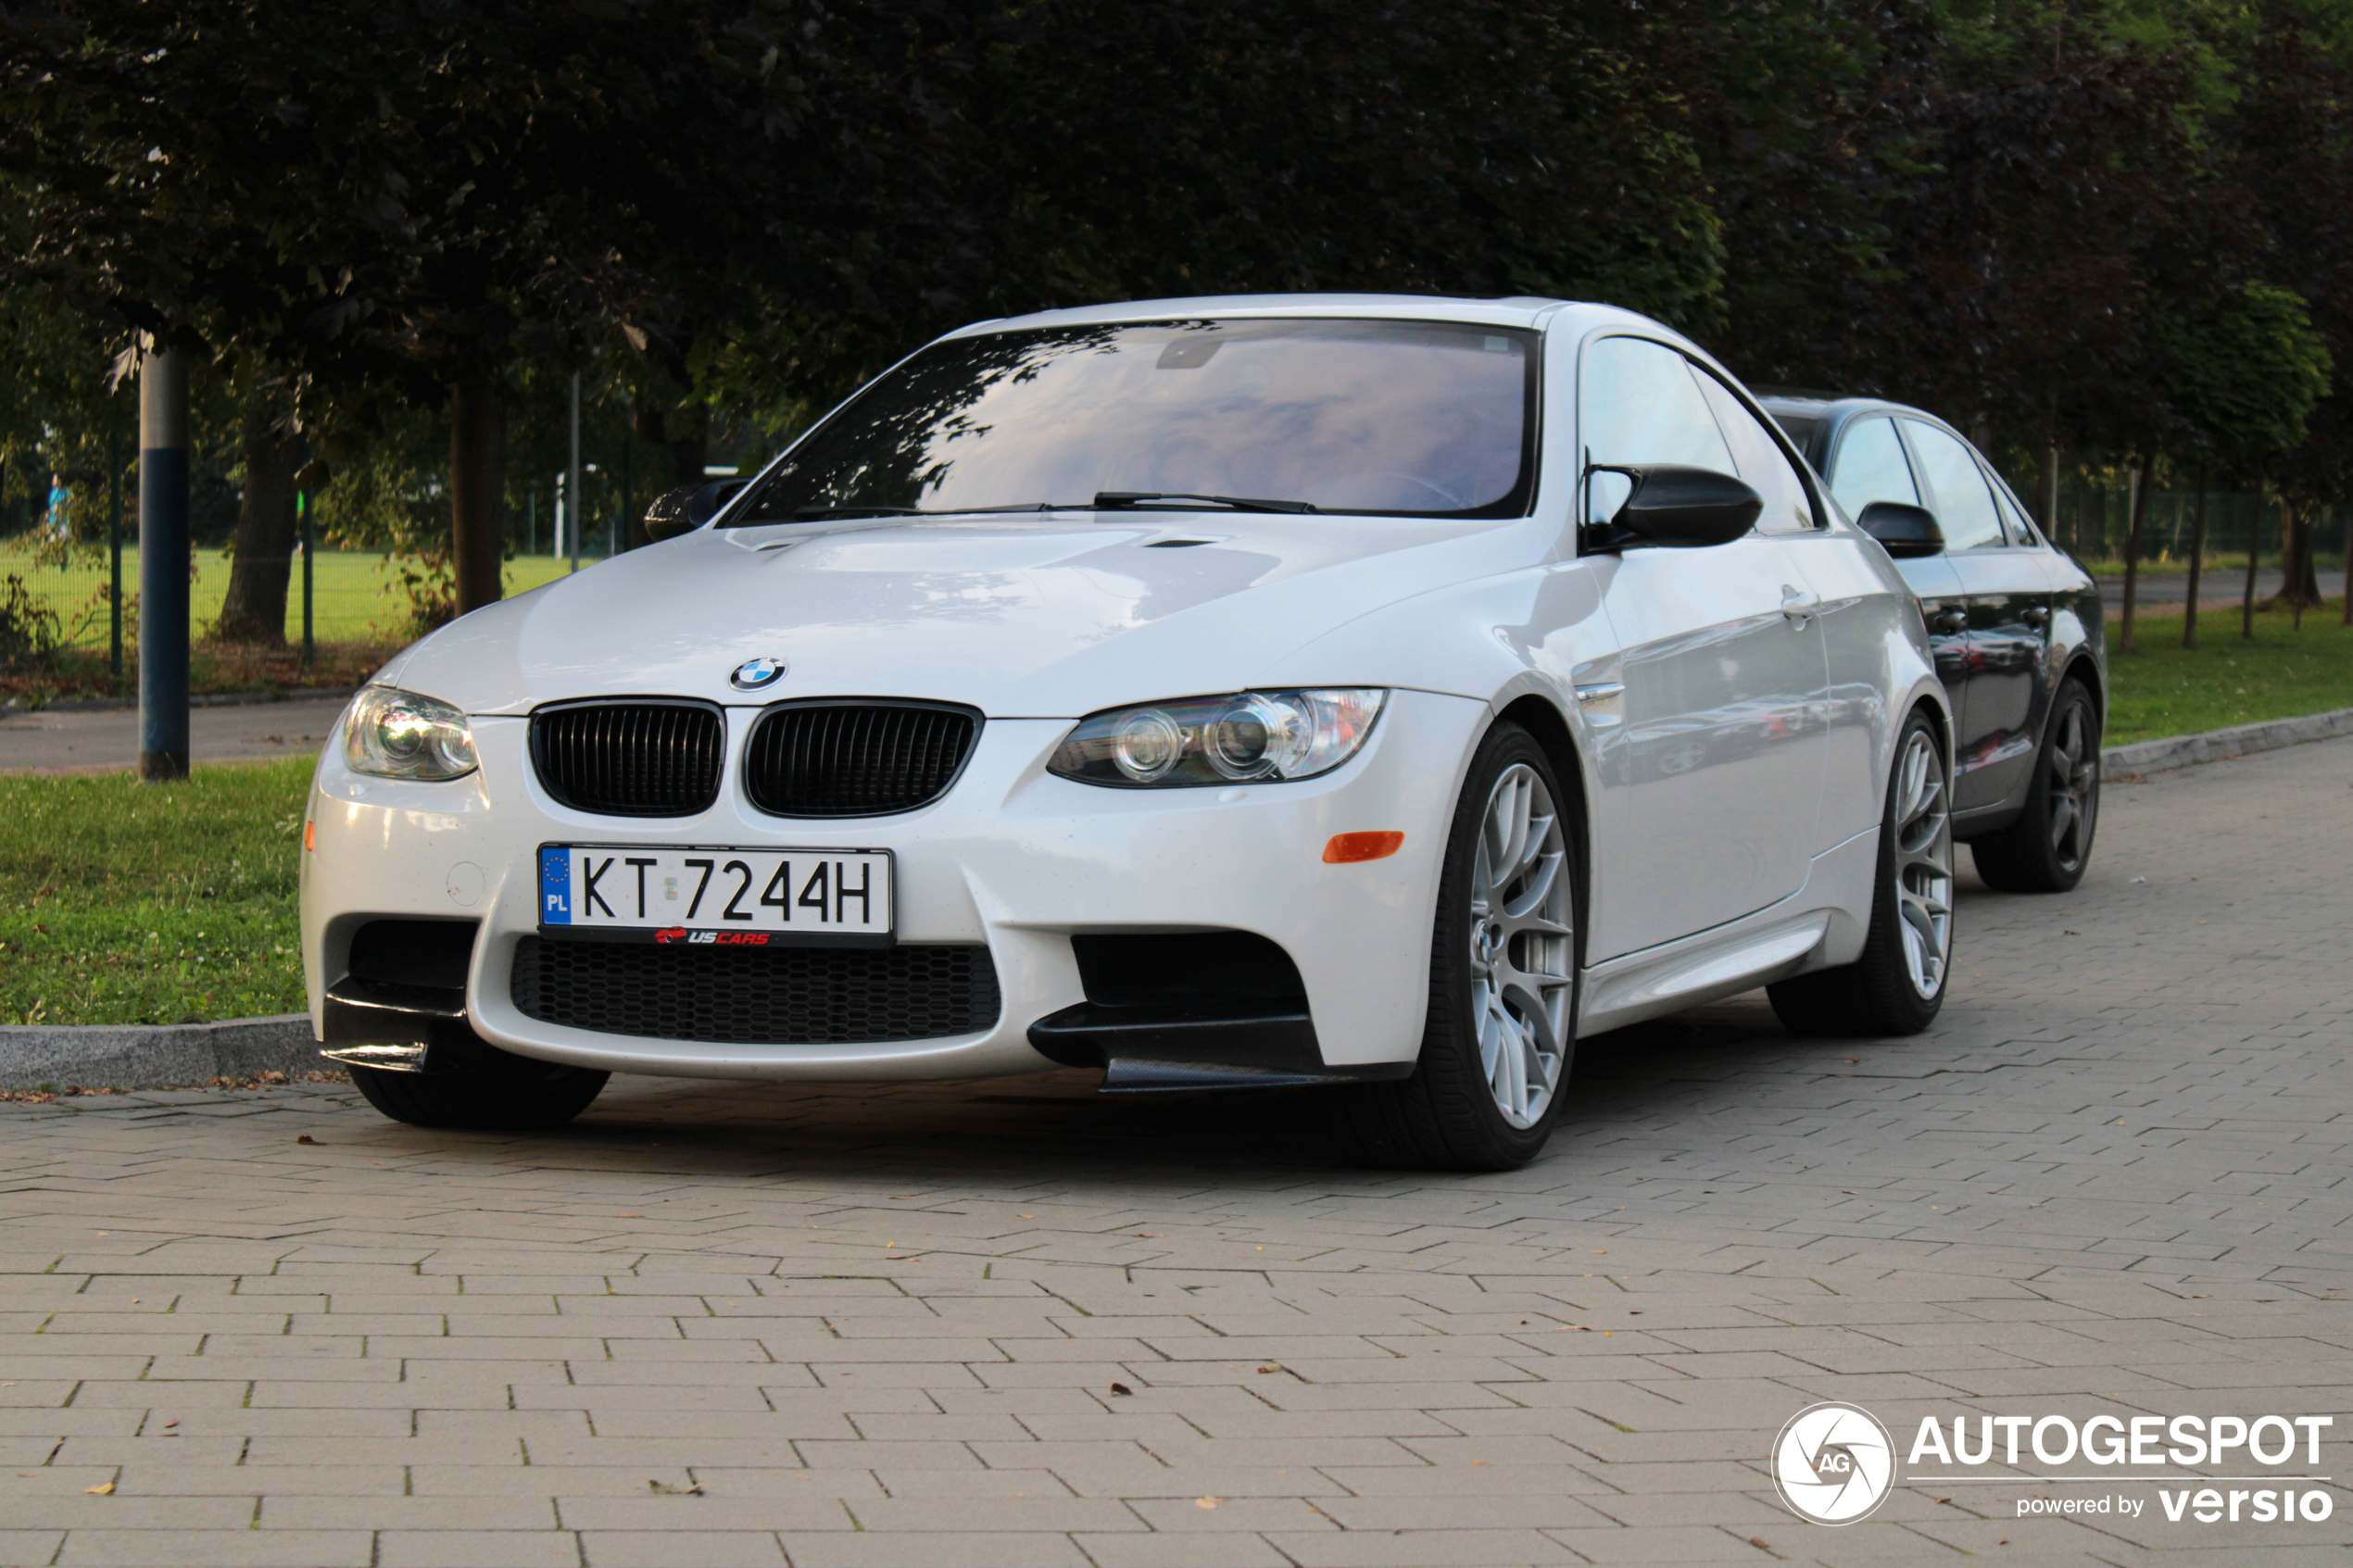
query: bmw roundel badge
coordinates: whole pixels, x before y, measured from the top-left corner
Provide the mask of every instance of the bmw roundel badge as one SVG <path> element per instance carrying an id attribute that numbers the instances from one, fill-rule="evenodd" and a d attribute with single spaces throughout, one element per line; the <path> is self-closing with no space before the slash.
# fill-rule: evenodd
<path id="1" fill-rule="evenodd" d="M 758 691 L 772 685 L 786 674 L 787 663 L 781 658 L 761 657 L 749 659 L 735 669 L 730 677 L 731 684 L 736 689 L 743 691 Z"/>

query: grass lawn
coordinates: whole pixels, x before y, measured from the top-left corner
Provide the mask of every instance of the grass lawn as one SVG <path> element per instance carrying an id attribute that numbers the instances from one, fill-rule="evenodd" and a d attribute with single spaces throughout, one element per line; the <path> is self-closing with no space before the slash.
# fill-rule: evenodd
<path id="1" fill-rule="evenodd" d="M 408 601 L 400 590 L 398 568 L 387 556 L 368 552 L 321 550 L 313 566 L 313 624 L 315 639 L 323 643 L 406 643 Z M 109 639 L 109 617 L 104 594 L 111 579 L 105 554 L 77 554 L 67 567 L 35 565 L 22 544 L 13 541 L 0 548 L 0 575 L 21 575 L 31 596 L 57 612 L 69 638 L 80 646 L 105 649 Z M 199 631 L 218 621 L 230 574 L 228 552 L 217 548 L 194 551 L 195 572 L 191 584 L 191 623 Z M 504 592 L 513 595 L 542 584 L 569 571 L 569 559 L 536 556 L 513 558 L 504 564 Z M 301 641 L 301 565 L 296 559 L 290 576 L 287 634 L 293 643 Z M 135 596 L 139 582 L 138 550 L 128 544 L 122 553 L 125 596 Z"/>
<path id="2" fill-rule="evenodd" d="M 0 1023 L 162 1023 L 293 1012 L 302 1009 L 296 903 L 301 810 L 312 763 L 308 758 L 261 763 L 212 766 L 170 786 L 143 785 L 129 774 L 0 778 Z"/>
<path id="3" fill-rule="evenodd" d="M 2112 699 L 2105 742 L 2114 745 L 2353 707 L 2353 629 L 2341 624 L 2341 599 L 2306 612 L 2298 633 L 2285 610 L 2258 613 L 2253 642 L 2242 640 L 2239 610 L 2200 614 L 2197 649 L 2185 652 L 2180 646 L 2182 621 L 2178 615 L 2147 617 L 2136 625 L 2137 652 L 2128 657 L 2116 653 L 2117 624 L 2112 614 L 2108 625 Z"/>

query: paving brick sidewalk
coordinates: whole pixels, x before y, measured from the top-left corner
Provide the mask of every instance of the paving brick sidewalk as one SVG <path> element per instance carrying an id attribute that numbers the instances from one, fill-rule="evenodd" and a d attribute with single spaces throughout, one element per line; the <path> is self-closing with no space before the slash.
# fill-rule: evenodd
<path id="1" fill-rule="evenodd" d="M 127 1096 L 0 1110 L 0 1564 L 735 1565 L 854 1568 L 1754 1562 L 2346 1562 L 2353 1508 L 2341 1485 L 2353 1432 L 2353 1075 L 2345 957 L 2353 891 L 2353 739 L 2193 769 L 2111 791 L 2095 876 L 2066 898 L 1966 894 L 1957 997 L 1931 1037 L 1869 1044 L 1789 1039 L 1755 997 L 1586 1045 L 1570 1120 L 1542 1163 L 1507 1177 L 1399 1176 L 1350 1170 L 1318 1147 L 1305 1097 L 1139 1104 L 1095 1099 L 1082 1075 L 903 1089 L 789 1090 L 620 1080 L 581 1125 L 556 1137 L 433 1134 L 386 1123 L 337 1090 Z M 1836 1531 L 1799 1522 L 1776 1501 L 1763 1456 L 1783 1421 L 1823 1398 L 1864 1403 L 1898 1433 L 1962 1413 L 2331 1413 L 2332 1519 L 2284 1525 L 2167 1524 L 2153 1498 L 2140 1519 L 2016 1517 L 2029 1484 L 1900 1487 L 1870 1522 Z"/>

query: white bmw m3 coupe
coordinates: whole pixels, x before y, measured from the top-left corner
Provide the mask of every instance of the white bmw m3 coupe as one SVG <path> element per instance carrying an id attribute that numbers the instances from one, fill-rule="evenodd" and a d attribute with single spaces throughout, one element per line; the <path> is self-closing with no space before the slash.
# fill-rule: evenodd
<path id="1" fill-rule="evenodd" d="M 311 1013 L 324 1049 L 386 1115 L 436 1127 L 550 1126 L 579 1114 L 613 1072 L 767 1080 L 942 1079 L 1094 1067 L 1107 1092 L 1315 1085 L 1369 1160 L 1458 1169 L 1505 1169 L 1535 1155 L 1559 1116 L 1578 1037 L 1761 985 L 1799 1032 L 1908 1034 L 1937 1013 L 1951 966 L 1951 720 L 1915 596 L 1732 377 L 1677 332 L 1621 309 L 1551 300 L 1299 295 L 1149 301 L 979 323 L 924 346 L 815 425 L 751 481 L 658 501 L 659 543 L 463 618 L 404 651 L 352 703 L 322 755 L 308 809 L 301 917 Z"/>

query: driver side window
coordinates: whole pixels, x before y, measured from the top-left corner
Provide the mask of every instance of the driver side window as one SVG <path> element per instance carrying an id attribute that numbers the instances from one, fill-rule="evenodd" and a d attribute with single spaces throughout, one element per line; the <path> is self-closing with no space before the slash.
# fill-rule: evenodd
<path id="1" fill-rule="evenodd" d="M 1739 470 L 1691 365 L 1680 352 L 1662 345 L 1632 337 L 1606 337 L 1591 344 L 1585 351 L 1580 404 L 1584 452 L 1589 464 L 1664 464 L 1700 468 L 1734 476 Z M 1586 502 L 1588 521 L 1604 521 L 1614 515 L 1631 489 L 1623 474 L 1592 474 Z"/>

